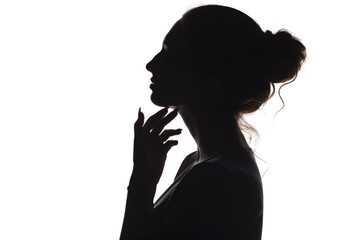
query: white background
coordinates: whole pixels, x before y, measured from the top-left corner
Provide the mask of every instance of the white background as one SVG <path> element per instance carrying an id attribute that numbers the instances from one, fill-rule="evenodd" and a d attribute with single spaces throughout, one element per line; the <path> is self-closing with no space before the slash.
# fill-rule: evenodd
<path id="1" fill-rule="evenodd" d="M 151 74 L 145 70 L 146 63 L 160 50 L 163 38 L 171 27 L 187 9 L 200 3 L 215 3 L 185 0 L 177 1 L 126 1 L 90 0 L 33 1 L 1 0 L 0 8 L 0 239 L 74 240 L 85 239 L 115 240 L 119 238 L 126 197 L 126 189 L 132 166 L 133 125 L 140 105 L 147 116 L 159 110 L 149 102 L 150 91 L 149 86 Z M 217 1 L 215 2 L 235 7 L 253 17 L 264 30 L 288 29 L 302 40 L 308 51 L 308 59 L 295 82 L 281 91 L 287 106 L 273 119 L 274 114 L 282 105 L 276 96 L 263 109 L 249 118 L 259 131 L 261 138 L 255 148 L 257 156 L 265 160 L 270 167 L 263 179 L 265 199 L 263 240 L 342 239 L 360 239 L 359 227 L 360 201 L 359 187 L 360 177 L 358 146 L 360 130 L 359 123 L 359 33 L 358 24 L 360 20 L 356 1 L 278 1 Z M 197 148 L 179 117 L 169 126 L 184 129 L 178 145 L 169 155 L 164 174 L 158 188 L 157 198 L 171 182 L 182 159 Z M 267 165 L 259 162 L 262 173 Z"/>

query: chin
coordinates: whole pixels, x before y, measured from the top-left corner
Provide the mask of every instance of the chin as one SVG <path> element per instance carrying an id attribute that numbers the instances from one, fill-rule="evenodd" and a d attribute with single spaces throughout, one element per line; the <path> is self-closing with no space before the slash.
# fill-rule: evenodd
<path id="1" fill-rule="evenodd" d="M 150 100 L 151 98 L 152 103 L 158 106 L 162 107 L 166 107 L 175 108 L 181 104 L 179 103 L 181 102 L 177 101 L 169 96 L 161 96 L 160 94 L 153 92 L 151 95 Z"/>
<path id="2" fill-rule="evenodd" d="M 154 104 L 161 107 L 166 107 L 166 104 L 165 104 L 160 100 L 158 98 L 154 97 L 154 94 L 152 94 L 150 98 L 153 104 Z"/>

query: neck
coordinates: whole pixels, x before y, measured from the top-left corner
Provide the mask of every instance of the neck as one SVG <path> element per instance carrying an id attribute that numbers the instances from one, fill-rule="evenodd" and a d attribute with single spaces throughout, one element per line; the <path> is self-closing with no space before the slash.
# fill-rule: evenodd
<path id="1" fill-rule="evenodd" d="M 220 153 L 230 146 L 238 145 L 245 147 L 249 147 L 241 131 L 235 118 L 234 114 L 224 111 L 221 106 L 216 107 L 212 106 L 191 107 L 183 106 L 179 106 L 179 112 L 190 132 L 197 144 L 198 148 L 199 157 L 198 161 L 202 161 L 209 157 Z"/>

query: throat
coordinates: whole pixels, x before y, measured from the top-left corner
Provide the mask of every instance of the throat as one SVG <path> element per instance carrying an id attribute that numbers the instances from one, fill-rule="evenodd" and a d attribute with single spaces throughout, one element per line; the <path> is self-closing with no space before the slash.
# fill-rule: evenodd
<path id="1" fill-rule="evenodd" d="M 197 145 L 198 151 L 196 162 L 200 162 L 223 153 L 231 149 L 239 147 L 245 148 L 249 148 L 248 144 L 242 132 L 241 131 L 234 114 L 226 112 L 217 111 L 213 109 L 206 111 L 206 109 L 201 108 L 196 111 L 190 111 L 187 109 L 183 109 L 179 108 L 179 113 L 182 117 Z"/>

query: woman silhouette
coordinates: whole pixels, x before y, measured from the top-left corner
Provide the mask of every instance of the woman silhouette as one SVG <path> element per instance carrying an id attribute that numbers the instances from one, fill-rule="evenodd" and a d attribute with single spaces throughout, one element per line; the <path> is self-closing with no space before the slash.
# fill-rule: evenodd
<path id="1" fill-rule="evenodd" d="M 155 239 L 159 240 L 210 239 L 251 239 L 261 240 L 263 209 L 263 196 L 261 178 L 252 153 L 241 130 L 244 126 L 238 123 L 244 114 L 254 112 L 274 94 L 274 83 L 288 83 L 295 78 L 306 56 L 305 48 L 300 41 L 283 29 L 274 34 L 269 31 L 263 32 L 257 23 L 247 15 L 233 8 L 216 5 L 206 5 L 189 10 L 173 27 L 164 39 L 162 50 L 145 67 L 153 74 L 151 87 L 152 91 L 151 99 L 153 103 L 164 108 L 152 116 L 144 124 L 144 115 L 139 109 L 139 116 L 135 124 L 134 157 L 134 166 L 128 189 L 128 194 L 123 226 L 120 239 Z M 181 165 L 174 182 L 154 205 L 153 200 L 157 184 L 161 176 L 168 151 L 178 142 L 168 138 L 181 133 L 181 129 L 163 129 L 175 117 L 180 114 L 198 146 L 198 151 L 187 156 Z M 167 115 L 169 107 L 175 109 Z"/>

